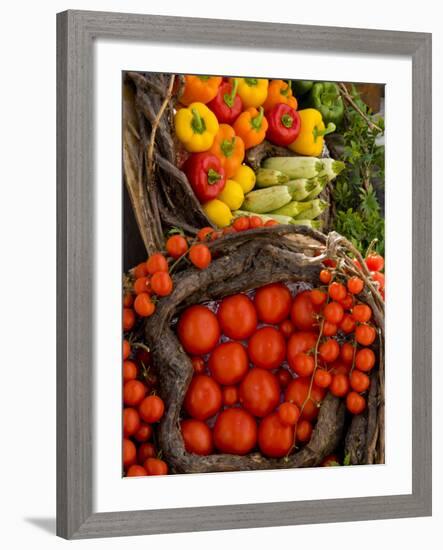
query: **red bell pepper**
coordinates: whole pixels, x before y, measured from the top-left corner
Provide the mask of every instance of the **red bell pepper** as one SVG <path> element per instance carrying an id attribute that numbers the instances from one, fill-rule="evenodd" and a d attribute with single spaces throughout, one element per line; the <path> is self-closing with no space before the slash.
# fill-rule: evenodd
<path id="1" fill-rule="evenodd" d="M 241 99 L 237 94 L 238 80 L 234 79 L 232 84 L 229 82 L 225 82 L 220 85 L 216 97 L 207 104 L 208 108 L 213 112 L 220 123 L 227 124 L 232 124 L 242 111 L 243 107 Z"/>
<path id="2" fill-rule="evenodd" d="M 213 154 L 209 152 L 198 152 L 190 155 L 183 167 L 185 173 L 199 201 L 203 203 L 216 198 L 224 188 L 226 181 L 225 172 L 219 159 Z"/>
<path id="3" fill-rule="evenodd" d="M 266 137 L 272 143 L 279 146 L 286 146 L 295 141 L 299 134 L 301 126 L 301 120 L 298 112 L 287 104 L 279 103 L 273 106 L 267 114 L 268 126 Z"/>

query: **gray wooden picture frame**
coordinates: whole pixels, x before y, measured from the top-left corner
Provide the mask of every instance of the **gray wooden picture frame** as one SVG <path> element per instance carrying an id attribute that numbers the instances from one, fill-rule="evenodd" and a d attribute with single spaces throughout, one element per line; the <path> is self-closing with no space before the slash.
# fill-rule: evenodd
<path id="1" fill-rule="evenodd" d="M 431 152 L 431 34 L 420 33 L 189 18 L 79 11 L 67 11 L 57 15 L 57 345 L 57 535 L 70 539 L 243 528 L 408 517 L 431 515 Z M 93 513 L 92 445 L 93 311 L 93 162 L 93 43 L 96 38 L 149 41 L 159 43 L 228 44 L 239 47 L 409 56 L 412 60 L 413 100 L 412 104 L 413 234 L 412 262 L 413 270 L 413 323 L 412 346 L 413 382 L 412 407 L 412 494 L 406 495 L 156 510 L 142 510 L 127 512 Z"/>

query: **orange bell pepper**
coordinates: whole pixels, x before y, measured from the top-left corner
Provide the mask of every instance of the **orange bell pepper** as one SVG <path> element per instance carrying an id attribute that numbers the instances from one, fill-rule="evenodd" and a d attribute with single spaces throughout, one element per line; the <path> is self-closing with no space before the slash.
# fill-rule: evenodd
<path id="1" fill-rule="evenodd" d="M 219 159 L 224 170 L 227 178 L 231 178 L 238 170 L 245 156 L 245 146 L 242 138 L 236 135 L 234 130 L 230 125 L 224 124 L 220 124 L 218 133 L 216 135 L 212 146 L 209 151 Z"/>
<path id="2" fill-rule="evenodd" d="M 268 122 L 264 115 L 264 110 L 261 105 L 258 110 L 253 107 L 248 108 L 238 117 L 233 126 L 235 133 L 243 140 L 246 150 L 262 143 L 265 138 L 266 132 L 268 128 Z"/>
<path id="3" fill-rule="evenodd" d="M 268 94 L 263 106 L 266 112 L 273 108 L 276 104 L 281 103 L 288 105 L 292 108 L 296 110 L 298 105 L 296 99 L 293 95 L 290 80 L 289 83 L 282 80 L 272 80 L 268 87 Z"/>
<path id="4" fill-rule="evenodd" d="M 183 92 L 179 100 L 182 104 L 187 106 L 194 102 L 200 102 L 205 104 L 211 101 L 217 95 L 218 89 L 222 81 L 222 77 L 217 76 L 213 77 L 201 75 L 185 75 L 185 84 Z"/>

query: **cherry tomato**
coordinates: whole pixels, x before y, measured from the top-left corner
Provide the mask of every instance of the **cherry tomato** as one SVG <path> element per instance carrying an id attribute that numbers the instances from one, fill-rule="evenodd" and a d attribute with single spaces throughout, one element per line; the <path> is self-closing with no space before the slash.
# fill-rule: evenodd
<path id="1" fill-rule="evenodd" d="M 190 416 L 198 420 L 205 420 L 215 415 L 221 407 L 222 403 L 222 394 L 219 386 L 215 380 L 208 376 L 204 375 L 197 375 L 192 380 L 188 389 L 184 402 L 185 409 Z"/>
<path id="2" fill-rule="evenodd" d="M 134 303 L 134 308 L 137 314 L 141 317 L 148 317 L 152 315 L 155 311 L 156 307 L 148 293 L 142 293 L 136 296 Z M 166 275 L 168 274 L 163 274 Z"/>
<path id="3" fill-rule="evenodd" d="M 213 450 L 212 433 L 209 427 L 204 422 L 197 420 L 190 419 L 188 420 L 183 420 L 181 424 L 181 429 L 186 451 L 190 453 L 194 453 L 200 455 L 207 455 L 212 454 Z"/>
<path id="4" fill-rule="evenodd" d="M 224 386 L 222 389 L 222 393 L 223 405 L 228 406 L 232 406 L 238 402 L 239 400 L 239 391 L 237 386 Z"/>
<path id="5" fill-rule="evenodd" d="M 130 356 L 131 352 L 131 346 L 128 340 L 124 339 L 123 342 L 123 360 L 125 360 Z"/>
<path id="6" fill-rule="evenodd" d="M 156 455 L 156 451 L 155 446 L 151 443 L 142 443 L 139 447 L 137 454 L 137 458 L 140 463 L 144 463 L 147 458 L 154 458 Z"/>
<path id="7" fill-rule="evenodd" d="M 354 357 L 354 347 L 351 343 L 346 342 L 342 344 L 340 352 L 340 357 L 342 361 L 346 364 L 351 365 L 353 361 Z"/>
<path id="8" fill-rule="evenodd" d="M 365 262 L 369 271 L 372 271 L 377 272 L 382 270 L 384 266 L 384 260 L 382 256 L 378 254 L 372 253 L 374 254 L 371 254 L 365 258 Z"/>
<path id="9" fill-rule="evenodd" d="M 278 380 L 281 387 L 282 388 L 286 388 L 292 379 L 292 377 L 289 371 L 284 368 L 279 368 L 276 374 Z"/>
<path id="10" fill-rule="evenodd" d="M 223 410 L 218 416 L 213 431 L 213 436 L 215 447 L 223 453 L 245 455 L 255 447 L 257 440 L 257 427 L 256 422 L 252 415 L 243 409 L 237 408 Z"/>
<path id="11" fill-rule="evenodd" d="M 173 282 L 169 274 L 165 272 L 157 272 L 152 275 L 150 283 L 152 291 L 159 296 L 166 296 L 170 295 L 173 289 Z"/>
<path id="12" fill-rule="evenodd" d="M 329 286 L 328 291 L 331 298 L 331 299 L 338 301 L 345 299 L 347 292 L 345 287 L 343 284 L 336 282 L 332 282 Z"/>
<path id="13" fill-rule="evenodd" d="M 329 372 L 332 374 L 343 374 L 347 376 L 348 376 L 351 369 L 351 364 L 346 364 L 337 360 L 329 365 Z"/>
<path id="14" fill-rule="evenodd" d="M 200 269 L 206 269 L 209 265 L 211 263 L 212 259 L 211 253 L 208 247 L 204 244 L 197 244 L 192 246 L 191 247 L 189 253 L 189 258 L 193 265 Z"/>
<path id="15" fill-rule="evenodd" d="M 292 298 L 291 294 L 287 286 L 281 283 L 273 283 L 262 287 L 257 290 L 254 299 L 254 304 L 256 308 L 258 317 L 262 322 L 272 324 L 278 324 L 288 317 L 291 308 Z"/>
<path id="16" fill-rule="evenodd" d="M 357 326 L 355 330 L 355 338 L 358 343 L 364 346 L 368 346 L 372 344 L 376 337 L 376 330 L 372 326 L 364 324 L 360 324 L 362 325 Z"/>
<path id="17" fill-rule="evenodd" d="M 236 230 L 231 226 L 227 227 L 224 227 L 222 230 L 223 235 L 226 235 L 236 233 Z"/>
<path id="18" fill-rule="evenodd" d="M 148 274 L 146 263 L 147 262 L 142 262 L 135 267 L 134 272 L 134 276 L 136 279 L 138 278 L 147 276 Z"/>
<path id="19" fill-rule="evenodd" d="M 324 321 L 322 334 L 325 336 L 333 336 L 337 333 L 338 329 L 337 325 L 328 321 Z"/>
<path id="20" fill-rule="evenodd" d="M 297 328 L 301 330 L 311 330 L 316 324 L 315 308 L 310 298 L 310 291 L 305 291 L 298 294 L 294 299 L 291 310 L 291 320 L 295 326 Z"/>
<path id="21" fill-rule="evenodd" d="M 356 324 L 356 323 L 351 314 L 345 313 L 339 327 L 345 334 L 349 334 L 353 332 L 355 330 Z"/>
<path id="22" fill-rule="evenodd" d="M 337 397 L 341 397 L 345 396 L 348 392 L 350 386 L 348 377 L 344 374 L 333 374 L 332 381 L 329 389 L 332 394 Z"/>
<path id="23" fill-rule="evenodd" d="M 136 365 L 133 361 L 127 360 L 123 362 L 123 381 L 126 382 L 129 380 L 137 379 L 136 378 L 138 374 L 138 369 Z"/>
<path id="24" fill-rule="evenodd" d="M 252 229 L 264 226 L 263 225 L 263 222 L 261 218 L 258 216 L 251 216 L 249 217 L 250 227 Z"/>
<path id="25" fill-rule="evenodd" d="M 324 284 L 329 284 L 332 279 L 332 275 L 330 271 L 326 269 L 322 269 L 324 270 L 321 270 L 319 275 L 320 281 Z"/>
<path id="26" fill-rule="evenodd" d="M 296 430 L 296 437 L 299 442 L 306 443 L 311 439 L 313 428 L 312 423 L 305 419 L 303 419 L 298 422 Z"/>
<path id="27" fill-rule="evenodd" d="M 130 331 L 133 327 L 135 323 L 135 314 L 132 308 L 123 308 L 123 330 L 126 331 Z"/>
<path id="28" fill-rule="evenodd" d="M 266 369 L 274 369 L 279 367 L 285 359 L 286 353 L 286 346 L 284 338 L 281 333 L 276 328 L 267 326 L 257 330 L 248 341 L 248 353 L 250 360 L 256 367 L 260 367 Z"/>
<path id="29" fill-rule="evenodd" d="M 367 348 L 361 348 L 356 354 L 355 360 L 355 364 L 356 368 L 363 372 L 368 372 L 374 367 L 376 359 L 374 353 L 371 349 Z"/>
<path id="30" fill-rule="evenodd" d="M 351 293 L 347 293 L 346 297 L 338 302 L 343 306 L 343 307 L 345 310 L 349 310 L 353 307 L 354 303 L 354 298 L 352 294 Z"/>
<path id="31" fill-rule="evenodd" d="M 320 345 L 318 350 L 320 356 L 322 360 L 328 363 L 336 360 L 339 355 L 340 351 L 340 347 L 337 341 L 331 338 L 328 338 Z"/>
<path id="32" fill-rule="evenodd" d="M 237 218 L 236 218 L 234 222 L 233 223 L 233 227 L 235 230 L 239 232 L 244 231 L 249 229 L 250 225 L 248 216 L 242 216 Z"/>
<path id="33" fill-rule="evenodd" d="M 196 356 L 191 358 L 193 369 L 196 374 L 203 374 L 205 371 L 205 364 L 203 358 Z"/>
<path id="34" fill-rule="evenodd" d="M 277 220 L 269 219 L 271 220 L 267 220 L 264 225 L 265 227 L 269 227 L 277 225 L 279 225 L 279 222 L 275 221 Z"/>
<path id="35" fill-rule="evenodd" d="M 163 460 L 156 458 L 147 458 L 144 463 L 144 467 L 146 470 L 148 475 L 166 475 L 168 472 L 168 468 L 167 464 Z"/>
<path id="36" fill-rule="evenodd" d="M 323 262 L 324 265 L 328 267 L 335 268 L 337 266 L 337 262 L 334 260 L 330 258 L 326 258 Z"/>
<path id="37" fill-rule="evenodd" d="M 186 309 L 180 318 L 177 328 L 179 339 L 186 352 L 195 355 L 204 355 L 212 350 L 217 343 L 220 337 L 220 327 L 215 314 L 206 307 L 199 305 L 195 305 Z"/>
<path id="38" fill-rule="evenodd" d="M 348 410 L 353 414 L 360 414 L 365 410 L 366 406 L 366 401 L 364 397 L 355 392 L 350 392 L 346 398 L 346 405 Z"/>
<path id="39" fill-rule="evenodd" d="M 348 291 L 352 294 L 358 294 L 362 291 L 364 287 L 364 283 L 363 280 L 358 277 L 355 276 L 348 279 L 347 283 L 347 287 Z"/>
<path id="40" fill-rule="evenodd" d="M 378 285 L 379 291 L 383 291 L 385 288 L 385 277 L 383 273 L 377 272 L 371 272 L 371 276 L 374 281 L 379 284 Z"/>
<path id="41" fill-rule="evenodd" d="M 211 237 L 215 234 L 215 230 L 211 227 L 205 227 L 201 229 L 200 229 L 198 233 L 197 234 L 197 238 L 199 241 L 206 242 L 213 240 L 215 240 Z"/>
<path id="42" fill-rule="evenodd" d="M 123 433 L 125 437 L 128 437 L 134 435 L 140 427 L 140 418 L 138 413 L 136 409 L 129 407 L 123 409 Z"/>
<path id="43" fill-rule="evenodd" d="M 332 379 L 332 375 L 326 370 L 320 368 L 316 370 L 314 377 L 314 383 L 320 388 L 327 388 L 330 386 Z"/>
<path id="44" fill-rule="evenodd" d="M 140 403 L 139 408 L 140 417 L 147 423 L 151 423 L 158 422 L 162 417 L 164 413 L 164 403 L 162 399 L 158 396 L 154 395 L 149 396 L 144 398 L 144 400 Z"/>
<path id="45" fill-rule="evenodd" d="M 127 467 L 135 463 L 137 453 L 135 445 L 132 441 L 126 438 L 124 439 L 123 440 L 123 464 L 126 468 Z"/>
<path id="46" fill-rule="evenodd" d="M 297 423 L 300 415 L 300 410 L 294 403 L 284 402 L 278 407 L 278 415 L 281 422 L 286 425 L 293 426 Z"/>
<path id="47" fill-rule="evenodd" d="M 255 416 L 261 417 L 265 416 L 275 409 L 279 402 L 280 396 L 280 386 L 275 375 L 261 368 L 252 368 L 248 373 L 241 383 L 239 390 L 239 399 L 245 409 Z"/>
<path id="48" fill-rule="evenodd" d="M 150 281 L 150 277 L 140 277 L 135 280 L 133 288 L 136 295 L 138 295 L 142 293 L 149 293 L 151 292 Z"/>
<path id="49" fill-rule="evenodd" d="M 370 380 L 368 376 L 364 373 L 358 370 L 354 370 L 350 376 L 350 384 L 352 389 L 358 393 L 362 393 L 368 389 L 370 385 Z"/>
<path id="50" fill-rule="evenodd" d="M 313 373 L 315 366 L 315 361 L 313 356 L 305 353 L 299 353 L 290 361 L 288 361 L 291 368 L 294 372 L 300 376 L 309 376 Z"/>
<path id="51" fill-rule="evenodd" d="M 304 353 L 309 351 L 313 351 L 316 345 L 317 341 L 318 335 L 313 332 L 307 331 L 301 331 L 299 332 L 295 332 L 289 339 L 287 349 L 287 358 L 289 363 L 293 362 L 296 354 L 300 353 Z"/>
<path id="52" fill-rule="evenodd" d="M 323 309 L 323 314 L 326 320 L 330 322 L 330 323 L 339 324 L 343 318 L 344 312 L 342 305 L 337 302 L 333 301 L 326 305 Z"/>
<path id="53" fill-rule="evenodd" d="M 339 466 L 339 461 L 337 455 L 332 454 L 325 457 L 320 464 L 320 466 L 325 467 Z"/>
<path id="54" fill-rule="evenodd" d="M 188 244 L 185 238 L 181 235 L 174 235 L 169 237 L 166 243 L 166 251 L 172 258 L 177 259 L 184 254 L 185 254 L 188 249 Z"/>
<path id="55" fill-rule="evenodd" d="M 125 405 L 130 406 L 138 406 L 144 398 L 146 391 L 146 387 L 141 381 L 137 380 L 130 380 L 125 382 L 123 388 L 123 401 Z"/>
<path id="56" fill-rule="evenodd" d="M 148 475 L 146 470 L 143 466 L 134 464 L 128 468 L 126 475 L 128 477 L 137 477 L 146 476 Z"/>
<path id="57" fill-rule="evenodd" d="M 149 440 L 152 436 L 153 430 L 151 425 L 149 424 L 141 423 L 139 428 L 134 434 L 134 438 L 139 442 L 145 442 Z"/>
<path id="58" fill-rule="evenodd" d="M 327 293 L 322 290 L 318 289 L 314 289 L 310 291 L 310 296 L 311 300 L 315 307 L 316 306 L 321 306 L 326 302 L 327 298 Z"/>
<path id="59" fill-rule="evenodd" d="M 249 368 L 248 357 L 244 347 L 241 343 L 232 341 L 219 344 L 212 352 L 209 359 L 208 364 L 209 369 L 213 377 L 219 384 L 226 385 L 231 385 L 236 384 L 242 380 Z"/>
<path id="60" fill-rule="evenodd" d="M 257 316 L 255 308 L 251 300 L 245 294 L 237 294 L 224 298 L 221 302 L 217 315 L 222 330 L 225 335 L 236 340 L 243 340 L 249 338 L 254 332 L 257 326 Z"/>
<path id="61" fill-rule="evenodd" d="M 288 339 L 295 330 L 295 328 L 293 324 L 289 319 L 286 319 L 280 323 L 279 328 L 280 331 L 283 335 L 285 339 Z"/>
<path id="62" fill-rule="evenodd" d="M 123 299 L 123 307 L 131 307 L 133 303 L 133 298 L 132 294 L 129 293 L 125 293 Z"/>
<path id="63" fill-rule="evenodd" d="M 364 304 L 359 304 L 355 305 L 352 311 L 352 317 L 353 317 L 355 321 L 362 323 L 368 322 L 371 318 L 372 314 L 372 310 L 371 309 L 368 305 Z"/>
<path id="64" fill-rule="evenodd" d="M 325 390 L 319 387 L 314 383 L 312 387 L 310 396 L 308 400 L 309 389 L 311 384 L 311 377 L 300 377 L 291 381 L 286 390 L 285 395 L 285 401 L 292 402 L 298 406 L 301 412 L 301 418 L 312 420 L 316 418 L 319 410 L 318 406 L 325 396 Z"/>
<path id="65" fill-rule="evenodd" d="M 155 253 L 149 257 L 146 263 L 146 269 L 148 273 L 152 275 L 158 272 L 165 272 L 167 273 L 169 269 L 167 261 L 164 256 L 160 253 Z"/>
<path id="66" fill-rule="evenodd" d="M 293 426 L 282 423 L 278 413 L 274 413 L 267 416 L 260 422 L 258 432 L 258 443 L 261 453 L 267 457 L 276 458 L 282 457 L 288 454 L 294 444 L 295 436 Z"/>

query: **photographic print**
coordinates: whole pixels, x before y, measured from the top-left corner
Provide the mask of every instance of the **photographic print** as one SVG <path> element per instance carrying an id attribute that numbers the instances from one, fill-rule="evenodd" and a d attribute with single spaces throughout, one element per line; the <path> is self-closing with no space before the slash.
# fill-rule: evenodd
<path id="1" fill-rule="evenodd" d="M 384 396 L 384 305 L 385 301 L 384 246 L 384 86 L 379 84 L 271 79 L 244 76 L 163 74 L 125 71 L 122 76 L 123 237 L 122 334 L 122 473 L 127 477 L 314 467 L 340 467 L 385 463 Z"/>

